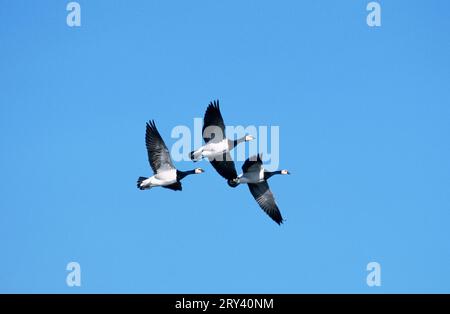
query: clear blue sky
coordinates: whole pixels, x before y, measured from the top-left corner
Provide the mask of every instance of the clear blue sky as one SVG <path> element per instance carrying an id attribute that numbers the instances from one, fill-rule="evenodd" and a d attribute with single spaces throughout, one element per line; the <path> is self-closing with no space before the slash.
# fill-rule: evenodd
<path id="1" fill-rule="evenodd" d="M 80 1 L 82 12 L 80 29 L 66 26 L 66 1 L 20 1 L 0 1 L 0 214 L 0 292 L 147 292 L 210 293 L 231 292 L 286 293 L 309 292 L 450 292 L 450 92 L 450 25 L 448 1 L 382 1 L 382 27 L 374 30 L 366 25 L 366 1 Z M 142 192 L 135 188 L 136 177 L 150 174 L 144 143 L 145 121 L 154 118 L 168 145 L 175 143 L 169 133 L 176 124 L 192 126 L 193 118 L 202 116 L 209 100 L 220 98 L 224 117 L 229 124 L 280 125 L 280 167 L 290 169 L 292 176 L 272 178 L 270 183 L 287 223 L 278 228 L 258 207 L 245 186 L 231 190 L 207 162 L 200 163 L 207 173 L 185 179 L 183 193 L 160 189 Z M 82 287 L 66 287 L 66 265 L 73 260 L 82 265 Z M 382 287 L 366 286 L 366 265 L 375 260 L 382 266 Z M 181 161 L 178 168 L 189 169 L 195 164 Z"/>

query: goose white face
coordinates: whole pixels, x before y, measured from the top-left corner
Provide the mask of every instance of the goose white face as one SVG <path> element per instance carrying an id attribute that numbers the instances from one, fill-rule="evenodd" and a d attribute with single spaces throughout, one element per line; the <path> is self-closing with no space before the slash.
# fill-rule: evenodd
<path id="1" fill-rule="evenodd" d="M 255 137 L 251 135 L 247 135 L 246 137 L 245 135 L 245 141 L 251 141 L 255 139 Z"/>
<path id="2" fill-rule="evenodd" d="M 235 179 L 231 179 L 227 181 L 227 182 L 229 186 L 234 188 L 238 186 L 240 183 L 240 178 L 233 178 Z"/>
<path id="3" fill-rule="evenodd" d="M 196 168 L 195 170 L 195 174 L 200 174 L 204 172 L 204 170 L 200 168 Z"/>
<path id="4" fill-rule="evenodd" d="M 291 173 L 287 170 L 281 170 L 281 174 L 283 175 L 287 175 Z"/>

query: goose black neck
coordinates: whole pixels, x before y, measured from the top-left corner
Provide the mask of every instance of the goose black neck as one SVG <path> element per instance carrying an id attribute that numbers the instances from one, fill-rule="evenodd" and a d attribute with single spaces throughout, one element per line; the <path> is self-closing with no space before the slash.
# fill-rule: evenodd
<path id="1" fill-rule="evenodd" d="M 282 173 L 281 171 L 277 171 L 271 172 L 269 171 L 265 171 L 264 174 L 264 179 L 266 180 L 273 176 L 274 175 L 278 175 Z"/>
<path id="2" fill-rule="evenodd" d="M 245 135 L 244 137 L 237 139 L 233 140 L 233 148 L 240 144 L 240 143 L 245 142 L 245 137 L 246 139 Z"/>
<path id="3" fill-rule="evenodd" d="M 186 177 L 186 176 L 190 175 L 195 174 L 195 170 L 183 171 L 181 171 L 177 170 L 177 181 L 179 181 Z"/>

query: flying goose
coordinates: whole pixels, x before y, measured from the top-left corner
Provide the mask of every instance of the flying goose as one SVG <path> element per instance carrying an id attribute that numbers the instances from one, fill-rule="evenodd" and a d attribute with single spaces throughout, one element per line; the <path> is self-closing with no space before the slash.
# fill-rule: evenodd
<path id="1" fill-rule="evenodd" d="M 221 114 L 218 100 L 216 101 L 210 102 L 204 116 L 204 122 L 202 130 L 203 138 L 206 144 L 198 149 L 190 153 L 190 158 L 195 162 L 207 157 L 215 169 L 222 177 L 228 180 L 236 179 L 237 175 L 234 163 L 229 152 L 240 143 L 253 140 L 254 136 L 248 135 L 241 138 L 234 140 L 227 139 L 225 136 L 225 125 Z"/>
<path id="2" fill-rule="evenodd" d="M 280 174 L 285 175 L 290 174 L 288 170 L 283 170 L 271 172 L 264 169 L 262 165 L 262 156 L 261 154 L 248 158 L 242 166 L 243 174 L 240 175 L 235 179 L 228 180 L 228 184 L 233 187 L 235 187 L 242 183 L 247 184 L 251 193 L 259 205 L 277 224 L 281 224 L 283 221 L 280 211 L 275 201 L 274 196 L 269 187 L 267 180 L 274 175 Z"/>
<path id="3" fill-rule="evenodd" d="M 181 191 L 182 189 L 181 180 L 185 177 L 192 174 L 199 174 L 205 172 L 200 168 L 188 171 L 181 171 L 176 169 L 173 163 L 168 150 L 156 127 L 154 121 L 149 121 L 146 125 L 146 134 L 145 139 L 148 156 L 148 160 L 153 171 L 154 175 L 148 178 L 144 177 L 139 177 L 137 181 L 137 186 L 140 190 L 144 190 L 159 186 L 177 191 Z"/>

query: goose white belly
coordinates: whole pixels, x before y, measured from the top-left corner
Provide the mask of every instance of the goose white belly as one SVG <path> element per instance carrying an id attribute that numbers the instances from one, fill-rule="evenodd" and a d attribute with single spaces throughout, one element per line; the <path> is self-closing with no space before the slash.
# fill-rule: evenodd
<path id="1" fill-rule="evenodd" d="M 150 187 L 163 186 L 169 185 L 174 183 L 177 182 L 177 178 L 176 171 L 175 169 L 170 169 L 156 174 L 143 181 L 143 184 Z"/>
<path id="2" fill-rule="evenodd" d="M 216 157 L 221 155 L 229 150 L 228 141 L 229 140 L 225 139 L 220 142 L 216 143 L 209 143 L 204 146 L 202 150 L 202 153 L 203 157 L 212 158 Z"/>
<path id="3" fill-rule="evenodd" d="M 239 182 L 242 183 L 246 184 L 251 183 L 258 183 L 263 181 L 264 179 L 264 171 L 262 168 L 260 171 L 256 172 L 247 172 L 239 176 Z"/>

